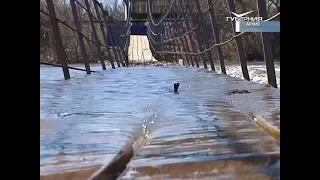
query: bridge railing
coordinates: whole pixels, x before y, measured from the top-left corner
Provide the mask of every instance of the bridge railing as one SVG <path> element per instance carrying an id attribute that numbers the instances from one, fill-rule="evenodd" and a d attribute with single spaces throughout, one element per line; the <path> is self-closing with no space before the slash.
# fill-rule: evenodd
<path id="1" fill-rule="evenodd" d="M 40 45 L 48 47 L 43 49 L 54 49 L 59 64 L 57 64 L 40 61 L 40 64 L 52 65 L 62 67 L 64 76 L 65 79 L 69 79 L 70 75 L 69 68 L 74 69 L 80 69 L 78 68 L 73 68 L 68 66 L 68 61 L 73 54 L 77 54 L 78 55 L 77 59 L 82 59 L 82 62 L 85 66 L 85 71 L 90 74 L 95 71 L 90 70 L 89 60 L 89 56 L 95 57 L 101 64 L 103 70 L 106 70 L 105 58 L 109 61 L 112 68 L 114 69 L 115 67 L 113 59 L 116 60 L 118 67 L 123 66 L 128 66 L 128 61 L 127 57 L 129 33 L 128 32 L 130 24 L 129 17 L 124 25 L 119 24 L 116 19 L 110 16 L 106 10 L 104 10 L 102 4 L 95 0 L 84 0 L 80 2 L 79 0 L 70 0 L 69 2 L 56 0 L 40 0 Z M 120 28 L 124 34 L 116 33 Z M 75 49 L 72 53 L 68 53 L 71 49 Z M 79 49 L 82 55 L 78 54 Z"/>
<path id="2" fill-rule="evenodd" d="M 151 50 L 155 57 L 162 59 L 168 54 L 177 55 L 182 59 L 184 59 L 187 65 L 200 67 L 200 60 L 204 68 L 208 68 L 207 62 L 209 62 L 212 70 L 215 71 L 214 58 L 219 60 L 222 73 L 226 74 L 225 59 L 227 55 L 232 58 L 239 58 L 243 76 L 246 80 L 250 80 L 247 64 L 247 59 L 252 53 L 252 49 L 256 47 L 260 50 L 263 58 L 266 64 L 268 82 L 272 87 L 277 87 L 274 63 L 275 58 L 274 43 L 272 43 L 272 34 L 269 32 L 263 32 L 249 33 L 237 31 L 238 25 L 233 21 L 227 20 L 227 16 L 235 19 L 234 13 L 242 14 L 247 11 L 254 15 L 258 16 L 259 20 L 263 19 L 263 21 L 255 22 L 250 22 L 259 24 L 267 21 L 271 21 L 280 17 L 280 5 L 275 3 L 264 0 L 253 0 L 242 2 L 236 4 L 234 0 L 207 0 L 206 10 L 203 11 L 199 2 L 204 0 L 193 0 L 192 3 L 182 0 L 170 0 L 171 4 L 167 11 L 161 18 L 157 19 L 151 16 L 152 13 L 151 0 L 148 0 L 148 37 L 150 44 Z M 270 17 L 268 12 L 272 4 L 276 10 Z M 248 42 L 248 37 L 252 37 L 251 42 Z M 239 10 L 240 8 L 246 10 L 241 12 Z M 221 38 L 225 39 L 222 42 Z M 235 54 L 238 56 L 231 56 Z M 250 3 L 249 5 L 244 3 Z"/>
<path id="3" fill-rule="evenodd" d="M 152 13 L 156 14 L 160 14 L 164 13 L 169 9 L 171 4 L 170 0 L 152 0 L 151 2 L 152 6 L 151 4 Z M 142 14 L 146 14 L 147 12 L 147 0 L 141 0 L 137 1 L 132 1 L 131 10 L 132 13 Z M 179 3 L 176 5 L 183 7 L 187 4 L 195 5 L 194 0 L 185 0 L 184 3 Z M 200 7 L 201 11 L 205 11 L 206 9 L 206 0 L 199 0 Z M 197 12 L 197 9 L 193 8 L 193 12 Z M 193 5 L 192 7 L 194 7 Z"/>

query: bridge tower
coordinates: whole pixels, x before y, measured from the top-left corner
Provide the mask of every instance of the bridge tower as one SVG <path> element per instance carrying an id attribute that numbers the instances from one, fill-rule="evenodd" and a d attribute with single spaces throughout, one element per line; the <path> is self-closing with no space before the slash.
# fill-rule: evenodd
<path id="1" fill-rule="evenodd" d="M 128 1 L 131 17 L 132 26 L 131 27 L 131 34 L 134 35 L 146 35 L 147 31 L 147 29 L 145 23 L 146 22 L 148 17 L 147 12 L 147 0 L 126 0 Z M 170 0 L 150 0 L 151 4 L 152 14 L 153 18 L 157 19 L 161 17 L 163 13 L 167 12 L 166 11 L 170 6 Z"/>

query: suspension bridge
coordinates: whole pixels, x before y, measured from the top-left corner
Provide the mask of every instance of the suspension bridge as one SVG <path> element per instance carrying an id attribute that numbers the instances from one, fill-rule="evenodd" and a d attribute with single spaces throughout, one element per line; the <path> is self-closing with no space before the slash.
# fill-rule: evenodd
<path id="1" fill-rule="evenodd" d="M 142 125 L 143 135 L 134 135 L 121 146 L 121 150 L 97 168 L 82 170 L 77 173 L 67 171 L 61 174 L 41 175 L 43 179 L 73 178 L 78 179 L 137 179 L 142 178 L 153 179 L 200 179 L 211 178 L 242 179 L 259 178 L 264 179 L 280 177 L 280 92 L 278 88 L 275 67 L 275 44 L 271 33 L 267 32 L 258 33 L 264 61 L 268 84 L 264 85 L 252 82 L 249 74 L 247 62 L 250 47 L 246 47 L 246 42 L 249 32 L 237 32 L 236 23 L 225 21 L 225 17 L 235 17 L 234 12 L 239 14 L 253 9 L 238 8 L 242 1 L 224 0 L 124 0 L 125 14 L 123 18 L 119 18 L 104 8 L 102 3 L 95 0 L 71 0 L 62 6 L 53 0 L 41 1 L 40 12 L 42 19 L 39 27 L 47 30 L 42 36 L 50 36 L 57 63 L 40 60 L 40 64 L 61 68 L 64 79 L 70 81 L 72 72 L 86 72 L 84 83 L 90 81 L 88 87 L 99 87 L 106 81 L 115 84 L 119 83 L 119 87 L 109 87 L 125 94 L 143 93 L 134 89 L 138 83 L 135 78 L 142 78 L 140 84 L 145 94 L 150 90 L 152 100 L 158 99 L 156 104 L 146 109 Z M 181 81 L 181 94 L 167 95 L 166 102 L 162 103 L 159 93 L 152 84 L 154 79 L 161 81 L 158 86 L 173 79 Z M 280 11 L 270 14 L 268 0 L 251 0 L 255 8 L 252 14 L 261 17 L 263 22 L 280 21 Z M 226 58 L 237 58 L 244 80 L 230 77 L 227 73 Z M 116 102 L 111 100 L 107 103 L 109 112 L 113 107 L 111 101 L 119 107 L 131 109 L 139 105 L 127 100 Z M 137 64 L 151 65 L 158 63 L 166 63 L 172 70 L 143 67 L 135 69 Z M 77 55 L 84 67 L 74 67 L 70 60 L 79 49 L 80 53 Z M 180 127 L 176 126 L 173 117 L 178 115 L 188 120 Z M 71 31 L 71 39 L 78 45 L 73 52 L 65 31 Z M 67 118 L 79 115 L 79 111 L 70 114 L 60 111 L 57 115 Z M 102 80 L 94 75 L 104 73 L 109 74 Z M 194 127 L 197 123 L 205 123 L 206 128 Z M 160 128 L 161 123 L 169 129 L 176 132 L 170 132 Z M 115 75 L 117 68 L 126 76 Z M 72 102 L 70 111 L 79 107 Z M 211 92 L 214 100 L 208 102 L 202 98 L 210 99 Z M 215 119 L 214 122 L 204 122 L 204 119 Z M 70 85 L 82 94 L 78 89 L 79 85 Z M 84 112 L 93 105 L 87 103 Z M 97 78 L 93 85 L 89 78 Z M 192 93 L 188 99 L 182 94 Z M 167 118 L 173 122 L 159 122 Z M 99 62 L 99 67 L 93 66 L 93 62 Z M 189 101 L 195 103 L 197 107 L 190 105 Z M 186 117 L 186 108 L 191 115 Z M 150 125 L 159 121 L 158 126 Z M 140 98 L 137 102 L 146 103 Z M 104 92 L 111 93 L 106 87 Z M 139 113 L 135 108 L 130 111 Z M 201 104 L 202 108 L 194 111 Z M 211 72 L 210 76 L 203 72 Z M 131 79 L 127 76 L 137 76 Z M 66 11 L 70 13 L 59 14 Z M 123 84 L 125 78 L 127 85 Z M 218 68 L 221 73 L 216 73 Z M 99 101 L 100 107 L 104 106 Z M 123 117 L 128 116 L 128 111 Z M 108 114 L 103 117 L 109 118 Z"/>

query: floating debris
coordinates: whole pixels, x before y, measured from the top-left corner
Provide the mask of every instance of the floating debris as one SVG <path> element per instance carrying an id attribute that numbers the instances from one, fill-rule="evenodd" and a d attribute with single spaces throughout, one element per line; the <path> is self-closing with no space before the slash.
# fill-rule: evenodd
<path id="1" fill-rule="evenodd" d="M 179 83 L 175 83 L 174 86 L 174 92 L 177 93 L 178 91 L 179 86 L 180 84 Z"/>
<path id="2" fill-rule="evenodd" d="M 229 91 L 228 93 L 229 95 L 236 94 L 240 94 L 251 93 L 249 91 L 245 90 L 234 89 L 234 90 Z"/>

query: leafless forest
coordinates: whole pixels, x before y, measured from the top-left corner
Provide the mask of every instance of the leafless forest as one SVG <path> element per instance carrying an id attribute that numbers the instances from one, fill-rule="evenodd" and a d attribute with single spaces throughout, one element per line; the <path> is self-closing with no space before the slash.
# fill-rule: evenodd
<path id="1" fill-rule="evenodd" d="M 56 63 L 57 61 L 50 19 L 51 18 L 40 12 L 40 60 L 46 62 Z M 60 22 L 59 26 L 64 48 L 67 54 L 69 64 L 70 63 L 77 63 L 81 62 L 82 57 L 76 33 L 62 24 Z M 221 43 L 233 36 L 233 33 L 231 23 L 226 22 L 225 18 L 229 15 L 228 11 L 227 0 L 221 0 L 214 5 L 216 17 L 217 27 L 219 27 Z M 263 53 L 260 33 L 247 33 L 242 39 L 244 46 L 247 60 L 252 61 L 256 60 L 259 61 L 263 60 Z M 75 27 L 69 0 L 54 0 L 55 10 L 57 18 L 65 22 L 70 26 Z M 103 4 L 105 10 L 107 10 L 109 14 L 117 19 L 124 19 L 124 7 L 121 0 L 104 0 Z M 253 9 L 257 9 L 257 5 L 255 0 L 235 0 L 236 10 L 240 12 L 246 12 Z M 226 60 L 238 60 L 235 41 L 231 43 L 228 43 L 222 47 L 224 56 Z M 280 11 L 280 0 L 266 0 L 269 16 L 273 15 Z M 280 60 L 280 33 L 272 33 L 272 38 L 276 60 Z M 89 56 L 89 62 L 93 63 L 98 61 L 95 55 L 94 43 L 85 40 L 86 49 Z M 93 39 L 90 24 L 88 23 L 82 23 L 82 33 L 87 36 Z M 88 13 L 78 5 L 77 10 L 80 21 L 88 21 Z M 47 12 L 47 5 L 45 0 L 40 0 L 40 9 Z M 193 39 L 189 39 L 190 45 L 192 44 L 198 47 L 198 43 Z M 218 60 L 215 50 L 213 52 L 213 59 Z M 253 11 L 252 16 L 257 15 L 258 11 Z M 102 35 L 100 31 L 98 31 L 98 35 L 102 40 Z M 90 0 L 92 12 L 95 12 L 91 1 Z M 84 4 L 83 0 L 77 0 L 80 2 Z M 279 16 L 277 20 L 281 20 Z M 106 50 L 102 48 L 102 52 Z M 98 30 L 98 24 L 96 24 Z"/>

